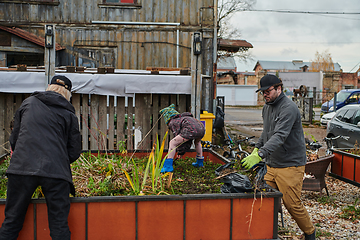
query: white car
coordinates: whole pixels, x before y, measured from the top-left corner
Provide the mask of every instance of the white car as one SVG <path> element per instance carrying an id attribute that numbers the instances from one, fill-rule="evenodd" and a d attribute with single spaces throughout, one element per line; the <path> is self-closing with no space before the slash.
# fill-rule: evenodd
<path id="1" fill-rule="evenodd" d="M 327 126 L 327 123 L 333 118 L 336 113 L 337 112 L 331 112 L 326 114 L 325 114 L 321 117 L 320 121 L 322 125 L 323 126 Z"/>

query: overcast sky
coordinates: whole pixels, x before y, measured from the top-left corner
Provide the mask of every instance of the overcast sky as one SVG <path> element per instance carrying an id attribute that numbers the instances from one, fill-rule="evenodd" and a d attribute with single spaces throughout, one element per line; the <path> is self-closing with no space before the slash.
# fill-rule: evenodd
<path id="1" fill-rule="evenodd" d="M 241 33 L 241 38 L 251 43 L 254 47 L 249 51 L 252 53 L 254 60 L 247 63 L 237 61 L 237 71 L 252 71 L 255 65 L 258 60 L 277 61 L 287 61 L 298 60 L 309 61 L 314 60 L 316 51 L 323 53 L 326 49 L 331 54 L 333 61 L 339 63 L 344 72 L 354 72 L 359 68 L 360 60 L 360 14 L 316 14 L 246 11 L 238 13 L 232 17 L 231 24 L 239 29 Z M 257 2 L 253 7 L 254 10 L 283 10 L 304 11 L 360 13 L 360 0 L 304 0 L 300 1 L 288 0 L 257 0 Z"/>

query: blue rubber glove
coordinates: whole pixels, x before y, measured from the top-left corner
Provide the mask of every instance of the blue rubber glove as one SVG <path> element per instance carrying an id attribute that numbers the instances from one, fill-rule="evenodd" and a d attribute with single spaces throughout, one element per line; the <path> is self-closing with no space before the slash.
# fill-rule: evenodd
<path id="1" fill-rule="evenodd" d="M 243 159 L 241 162 L 243 167 L 247 169 L 248 169 L 252 168 L 255 164 L 259 163 L 262 159 L 258 154 L 258 148 L 255 148 L 251 154 Z"/>

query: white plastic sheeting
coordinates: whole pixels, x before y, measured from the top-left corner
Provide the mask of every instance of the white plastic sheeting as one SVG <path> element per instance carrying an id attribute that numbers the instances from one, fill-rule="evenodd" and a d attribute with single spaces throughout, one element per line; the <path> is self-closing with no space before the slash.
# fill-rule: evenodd
<path id="1" fill-rule="evenodd" d="M 63 75 L 69 78 L 72 82 L 72 92 L 74 93 L 120 96 L 133 96 L 134 93 L 181 94 L 191 94 L 191 76 L 175 75 L 163 75 L 137 74 L 135 72 L 128 74 L 104 74 L 82 73 L 56 73 L 56 75 Z M 46 84 L 47 78 L 44 72 L 10 72 L 0 71 L 0 92 L 9 93 L 31 93 L 35 91 L 44 91 L 48 85 Z"/>

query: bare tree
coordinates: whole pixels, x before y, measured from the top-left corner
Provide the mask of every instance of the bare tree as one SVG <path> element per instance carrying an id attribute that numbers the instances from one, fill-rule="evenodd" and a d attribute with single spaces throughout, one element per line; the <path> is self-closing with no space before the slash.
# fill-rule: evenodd
<path id="1" fill-rule="evenodd" d="M 317 50 L 315 54 L 315 59 L 311 61 L 311 66 L 310 71 L 314 72 L 325 71 L 334 71 L 334 64 L 332 58 L 331 53 L 329 53 L 328 49 L 323 52 L 324 53 L 319 53 Z"/>
<path id="2" fill-rule="evenodd" d="M 256 0 L 218 0 L 218 38 L 227 39 L 240 39 L 241 37 L 240 29 L 231 25 L 229 20 L 235 13 L 244 11 L 250 9 L 256 2 Z M 252 55 L 248 52 L 248 48 L 241 48 L 236 52 L 222 51 L 218 51 L 218 58 L 227 57 L 231 57 L 229 56 L 237 57 L 244 61 L 248 59 L 252 59 Z"/>

